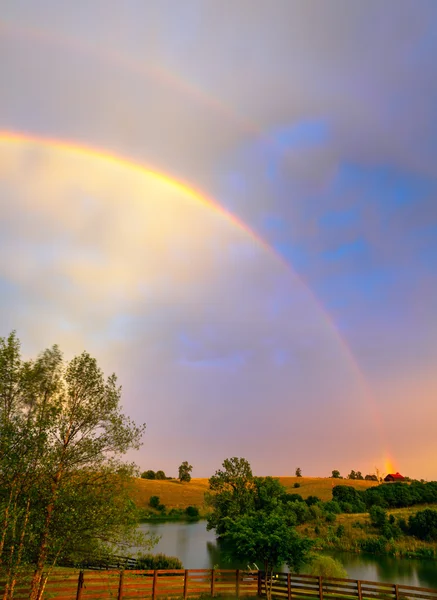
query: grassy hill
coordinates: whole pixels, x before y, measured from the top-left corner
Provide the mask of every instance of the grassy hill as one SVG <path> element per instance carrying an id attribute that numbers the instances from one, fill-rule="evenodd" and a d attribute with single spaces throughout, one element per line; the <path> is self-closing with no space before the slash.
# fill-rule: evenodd
<path id="1" fill-rule="evenodd" d="M 175 508 L 184 509 L 190 505 L 202 508 L 204 504 L 204 495 L 208 488 L 208 478 L 194 478 L 188 483 L 181 483 L 177 480 L 149 480 L 137 478 L 134 482 L 132 493 L 132 499 L 139 508 L 147 508 L 151 496 L 159 496 L 161 503 L 165 505 L 168 510 Z M 357 489 L 362 490 L 378 484 L 372 481 L 360 481 L 344 479 L 298 477 L 278 477 L 280 481 L 290 493 L 299 493 L 304 499 L 311 495 L 316 496 L 325 501 L 332 499 L 332 487 L 339 484 L 352 486 Z M 294 483 L 300 483 L 300 488 L 294 488 Z"/>

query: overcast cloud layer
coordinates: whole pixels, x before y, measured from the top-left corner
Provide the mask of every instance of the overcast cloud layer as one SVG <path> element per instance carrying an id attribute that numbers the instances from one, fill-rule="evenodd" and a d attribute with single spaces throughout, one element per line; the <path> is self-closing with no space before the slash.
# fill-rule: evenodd
<path id="1" fill-rule="evenodd" d="M 108 165 L 35 146 L 0 144 L 0 285 L 1 299 L 0 336 L 16 327 L 28 353 L 58 341 L 67 353 L 87 348 L 122 379 L 128 413 L 149 423 L 144 448 L 135 458 L 142 466 L 175 472 L 180 460 L 189 459 L 197 476 L 210 475 L 229 454 L 246 456 L 258 472 L 290 475 L 299 464 L 305 474 L 326 475 L 334 468 L 370 471 L 390 455 L 395 467 L 411 476 L 436 478 L 437 374 L 437 180 L 437 6 L 433 0 L 352 2 L 233 0 L 173 2 L 38 2 L 5 0 L 0 11 L 0 129 L 74 141 L 122 154 L 188 183 L 219 202 L 264 238 L 291 266 L 290 272 L 246 235 L 211 211 L 194 206 L 150 180 L 138 182 L 132 172 L 114 172 Z M 327 310 L 339 334 L 327 323 Z M 350 346 L 351 358 L 338 336 Z"/>

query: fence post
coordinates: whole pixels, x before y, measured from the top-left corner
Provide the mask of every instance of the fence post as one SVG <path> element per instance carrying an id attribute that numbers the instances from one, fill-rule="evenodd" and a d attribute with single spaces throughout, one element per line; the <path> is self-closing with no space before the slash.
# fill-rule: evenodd
<path id="1" fill-rule="evenodd" d="M 258 582 L 257 580 L 258 586 L 257 595 L 260 597 L 262 594 L 262 583 L 261 572 L 262 571 L 258 570 Z"/>
<path id="2" fill-rule="evenodd" d="M 153 576 L 152 593 L 152 600 L 155 600 L 156 596 L 157 578 L 157 571 L 155 568 Z"/>
<path id="3" fill-rule="evenodd" d="M 84 573 L 82 569 L 79 573 L 78 580 L 77 591 L 76 596 L 76 600 L 80 600 L 81 599 L 84 582 Z"/>
<path id="4" fill-rule="evenodd" d="M 323 577 L 321 576 L 319 576 L 319 596 L 320 600 L 323 600 Z"/>
<path id="5" fill-rule="evenodd" d="M 185 571 L 184 578 L 184 585 L 183 596 L 184 600 L 186 600 L 188 591 L 188 576 L 189 572 L 187 568 Z"/>
<path id="6" fill-rule="evenodd" d="M 121 570 L 120 573 L 119 584 L 117 600 L 122 600 L 123 598 L 123 592 L 124 574 L 124 570 Z"/>
<path id="7" fill-rule="evenodd" d="M 238 569 L 236 569 L 236 597 L 239 598 L 240 592 L 240 570 Z"/>
<path id="8" fill-rule="evenodd" d="M 211 597 L 214 597 L 215 591 L 215 572 L 214 567 L 211 571 L 211 588 L 210 593 Z"/>
<path id="9" fill-rule="evenodd" d="M 362 600 L 362 596 L 361 581 L 359 580 L 357 580 L 358 596 L 358 600 Z"/>
<path id="10" fill-rule="evenodd" d="M 291 575 L 289 572 L 287 575 L 287 584 L 288 600 L 291 600 L 292 596 L 291 591 Z"/>
<path id="11" fill-rule="evenodd" d="M 394 585 L 395 591 L 395 596 L 396 600 L 399 600 L 399 588 L 398 584 L 396 584 Z"/>

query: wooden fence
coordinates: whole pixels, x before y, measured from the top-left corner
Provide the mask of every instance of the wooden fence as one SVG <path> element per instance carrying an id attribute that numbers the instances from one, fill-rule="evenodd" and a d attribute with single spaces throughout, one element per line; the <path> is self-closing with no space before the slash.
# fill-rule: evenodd
<path id="1" fill-rule="evenodd" d="M 243 597 L 254 596 L 265 596 L 265 575 L 262 571 L 250 572 L 239 570 L 214 570 L 208 569 L 137 571 L 132 570 L 92 571 L 56 570 L 49 576 L 44 591 L 43 598 L 49 600 L 138 600 L 142 598 L 183 598 L 194 597 L 202 595 Z M 437 590 L 395 584 L 332 578 L 323 578 L 314 576 L 276 573 L 273 580 L 272 595 L 278 600 L 437 600 Z M 28 598 L 30 577 L 22 577 L 15 589 L 14 598 L 21 600 Z M 3 594 L 4 584 L 0 576 L 0 593 Z"/>

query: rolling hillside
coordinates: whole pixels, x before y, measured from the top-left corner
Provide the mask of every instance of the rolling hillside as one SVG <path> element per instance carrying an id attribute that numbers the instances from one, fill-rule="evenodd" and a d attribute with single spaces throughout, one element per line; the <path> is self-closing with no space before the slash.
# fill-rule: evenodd
<path id="1" fill-rule="evenodd" d="M 185 508 L 190 505 L 201 508 L 204 503 L 204 495 L 208 488 L 208 478 L 194 478 L 188 483 L 181 483 L 177 480 L 149 480 L 137 478 L 134 482 L 132 497 L 137 506 L 143 508 L 147 507 L 151 496 L 159 496 L 161 503 L 165 505 L 167 509 L 176 508 Z M 360 481 L 344 479 L 319 478 L 303 477 L 279 477 L 280 482 L 292 493 L 299 493 L 304 499 L 311 495 L 317 496 L 323 500 L 329 500 L 332 496 L 332 487 L 339 484 L 352 486 L 361 490 L 378 484 L 372 481 Z M 300 483 L 300 488 L 294 488 L 294 483 Z"/>

